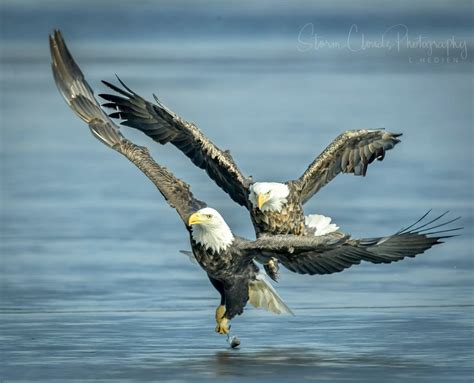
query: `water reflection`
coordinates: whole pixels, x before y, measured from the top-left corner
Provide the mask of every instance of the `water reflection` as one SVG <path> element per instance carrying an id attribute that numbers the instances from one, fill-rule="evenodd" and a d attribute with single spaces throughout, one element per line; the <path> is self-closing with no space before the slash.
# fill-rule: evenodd
<path id="1" fill-rule="evenodd" d="M 386 356 L 375 353 L 353 354 L 337 353 L 309 348 L 282 347 L 284 348 L 270 348 L 255 352 L 240 350 L 219 351 L 212 355 L 189 362 L 179 363 L 181 371 L 186 371 L 196 378 L 209 377 L 234 381 L 268 381 L 277 379 L 314 380 L 325 380 L 330 379 L 335 381 L 352 379 L 361 379 L 367 381 L 375 381 L 389 375 L 393 378 L 409 374 L 415 376 L 420 374 L 425 375 L 428 371 L 434 375 L 436 371 L 443 375 L 450 373 L 433 365 L 427 364 L 413 358 L 397 356 Z"/>

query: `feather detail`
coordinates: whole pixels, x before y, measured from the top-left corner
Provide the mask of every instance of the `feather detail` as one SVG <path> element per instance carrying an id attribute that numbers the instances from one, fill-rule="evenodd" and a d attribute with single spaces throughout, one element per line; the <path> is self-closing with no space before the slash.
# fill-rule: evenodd
<path id="1" fill-rule="evenodd" d="M 314 236 L 320 236 L 328 234 L 336 231 L 340 228 L 336 224 L 332 223 L 331 225 L 331 218 L 327 216 L 316 214 L 305 216 L 305 225 L 310 228 L 314 229 Z"/>
<path id="2" fill-rule="evenodd" d="M 274 288 L 267 280 L 264 273 L 260 272 L 256 275 L 256 279 L 249 283 L 249 303 L 251 304 L 256 308 L 261 308 L 279 315 L 283 313 L 294 315 L 291 309 L 287 306 Z"/>

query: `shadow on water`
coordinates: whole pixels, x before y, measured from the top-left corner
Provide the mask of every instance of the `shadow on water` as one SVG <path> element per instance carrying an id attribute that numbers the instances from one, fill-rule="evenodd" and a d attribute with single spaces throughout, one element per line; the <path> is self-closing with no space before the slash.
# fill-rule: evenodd
<path id="1" fill-rule="evenodd" d="M 259 371 L 264 374 L 268 373 L 275 374 L 287 374 L 297 370 L 299 374 L 306 369 L 310 372 L 315 372 L 319 369 L 334 367 L 345 367 L 349 365 L 353 365 L 369 367 L 392 368 L 428 368 L 429 366 L 415 360 L 397 357 L 383 356 L 371 353 L 357 356 L 344 353 L 338 353 L 327 351 L 296 347 L 297 348 L 271 348 L 256 352 L 247 353 L 242 350 L 230 351 L 218 351 L 213 357 L 206 361 L 210 368 L 214 364 L 217 375 L 234 375 L 242 371 L 242 366 L 245 366 L 246 371 L 252 370 Z"/>
<path id="2" fill-rule="evenodd" d="M 371 353 L 357 355 L 341 352 L 326 351 L 303 347 L 299 348 L 290 347 L 288 348 L 270 348 L 253 352 L 248 352 L 243 349 L 218 351 L 208 356 L 177 363 L 161 366 L 157 369 L 136 371 L 133 376 L 141 375 L 143 379 L 157 378 L 162 379 L 193 379 L 193 381 L 204 381 L 209 378 L 220 379 L 227 381 L 268 382 L 280 379 L 301 381 L 306 380 L 324 381 L 329 379 L 333 381 L 345 381 L 353 379 L 367 382 L 386 381 L 401 379 L 405 376 L 430 378 L 432 382 L 450 375 L 447 369 L 427 364 L 412 358 Z M 121 378 L 126 378 L 131 371 L 124 374 Z"/>

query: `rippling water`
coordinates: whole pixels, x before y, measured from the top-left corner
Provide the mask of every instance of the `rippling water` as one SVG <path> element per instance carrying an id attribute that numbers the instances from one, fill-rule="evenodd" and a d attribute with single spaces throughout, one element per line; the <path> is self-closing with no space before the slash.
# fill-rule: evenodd
<path id="1" fill-rule="evenodd" d="M 39 13 L 20 41 L 9 28 L 2 37 L 1 100 L 2 209 L 0 283 L 0 379 L 29 381 L 106 380 L 206 381 L 213 378 L 236 381 L 314 380 L 319 381 L 468 381 L 473 375 L 472 148 L 472 64 L 469 60 L 454 64 L 413 64 L 407 60 L 408 51 L 395 55 L 374 52 L 361 55 L 330 51 L 300 52 L 296 47 L 297 28 L 276 35 L 213 37 L 211 19 L 205 36 L 139 41 L 127 40 L 124 26 L 110 39 L 88 29 L 80 39 L 80 23 Z M 414 221 L 428 209 L 462 216 L 463 234 L 421 256 L 392 265 L 361 265 L 334 276 L 312 277 L 284 272 L 277 288 L 297 316 L 276 316 L 250 308 L 233 322 L 233 330 L 243 341 L 241 350 L 229 350 L 223 338 L 213 332 L 213 314 L 219 298 L 200 269 L 178 253 L 189 247 L 187 235 L 175 211 L 169 208 L 146 177 L 123 158 L 96 141 L 62 101 L 51 79 L 46 35 L 54 25 L 61 26 L 72 51 L 97 94 L 106 89 L 98 82 L 118 74 L 135 90 L 148 98 L 153 92 L 186 119 L 196 122 L 221 148 L 229 148 L 243 171 L 256 179 L 282 181 L 298 177 L 321 150 L 344 129 L 381 128 L 404 133 L 403 142 L 380 163 L 372 164 L 365 179 L 341 175 L 307 204 L 306 211 L 329 215 L 342 229 L 358 237 L 389 234 Z M 192 185 L 194 194 L 222 212 L 234 232 L 252 239 L 253 233 L 247 213 L 236 205 L 173 147 L 157 147 L 139 133 L 124 128 L 124 135 L 151 148 L 156 159 Z M 20 18 L 28 12 L 7 4 L 2 15 Z M 84 22 L 99 29 L 100 21 L 93 18 Z"/>

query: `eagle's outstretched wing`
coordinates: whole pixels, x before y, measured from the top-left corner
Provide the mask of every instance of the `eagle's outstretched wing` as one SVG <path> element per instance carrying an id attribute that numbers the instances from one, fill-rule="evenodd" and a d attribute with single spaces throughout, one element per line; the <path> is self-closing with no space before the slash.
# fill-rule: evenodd
<path id="1" fill-rule="evenodd" d="M 175 208 L 187 226 L 188 216 L 207 205 L 205 203 L 194 198 L 188 184 L 177 178 L 165 168 L 157 164 L 150 155 L 147 149 L 136 145 L 124 137 L 119 129 L 101 109 L 93 94 L 92 90 L 84 78 L 83 74 L 71 55 L 59 31 L 57 29 L 50 38 L 50 45 L 52 61 L 52 68 L 55 81 L 60 92 L 67 103 L 76 114 L 88 124 L 93 135 L 106 145 L 122 154 L 132 162 L 154 183 L 170 205 Z"/>
<path id="2" fill-rule="evenodd" d="M 365 176 L 368 165 L 376 159 L 382 161 L 386 152 L 394 147 L 394 146 L 401 141 L 397 138 L 402 135 L 388 132 L 384 130 L 352 130 L 344 132 L 340 135 L 313 161 L 305 172 L 298 180 L 290 181 L 300 192 L 300 198 L 302 205 L 306 202 L 324 186 L 340 173 L 352 173 L 355 175 Z"/>
<path id="3" fill-rule="evenodd" d="M 103 80 L 103 83 L 121 95 L 100 94 L 100 96 L 109 102 L 102 105 L 119 111 L 110 114 L 110 117 L 124 120 L 121 124 L 138 129 L 157 142 L 161 144 L 171 143 L 179 149 L 197 166 L 205 171 L 234 201 L 243 206 L 248 206 L 248 189 L 251 181 L 243 175 L 235 163 L 229 152 L 221 150 L 215 145 L 193 124 L 186 121 L 177 115 L 160 102 L 155 96 L 156 103 L 152 103 L 144 99 L 129 88 L 118 78 L 124 90 Z"/>
<path id="4" fill-rule="evenodd" d="M 339 272 L 363 261 L 374 263 L 389 263 L 398 261 L 408 257 L 414 257 L 437 244 L 442 243 L 442 239 L 453 236 L 452 233 L 462 228 L 446 228 L 449 224 L 459 219 L 457 218 L 444 222 L 440 220 L 446 213 L 426 222 L 421 221 L 427 217 L 428 212 L 414 224 L 392 235 L 385 237 L 353 240 L 346 236 L 328 234 L 324 236 L 295 236 L 291 235 L 273 236 L 264 236 L 252 242 L 247 242 L 241 245 L 241 251 L 248 256 L 253 257 L 259 256 L 268 258 L 275 257 L 289 270 L 301 274 L 329 274 Z"/>

